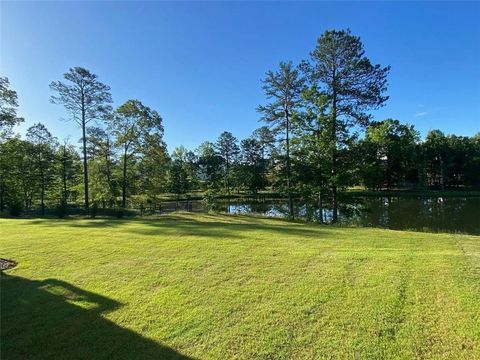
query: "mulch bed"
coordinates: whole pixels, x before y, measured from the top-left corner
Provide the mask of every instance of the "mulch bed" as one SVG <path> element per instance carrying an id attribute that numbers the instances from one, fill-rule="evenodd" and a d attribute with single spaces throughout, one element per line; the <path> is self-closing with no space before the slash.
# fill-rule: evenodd
<path id="1" fill-rule="evenodd" d="M 15 261 L 7 259 L 0 258 L 0 271 L 8 270 L 9 269 L 14 268 L 17 264 Z"/>

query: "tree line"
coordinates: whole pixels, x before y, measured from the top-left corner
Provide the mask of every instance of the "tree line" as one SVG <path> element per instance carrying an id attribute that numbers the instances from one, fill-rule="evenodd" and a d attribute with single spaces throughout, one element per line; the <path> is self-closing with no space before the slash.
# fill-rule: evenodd
<path id="1" fill-rule="evenodd" d="M 18 101 L 16 92 L 11 90 L 7 77 L 0 78 L 0 211 L 18 212 L 22 209 L 39 208 L 44 215 L 46 206 L 64 208 L 69 204 L 83 204 L 84 208 L 126 208 L 135 204 L 157 204 L 165 192 L 179 196 L 197 191 L 207 198 L 242 193 L 275 192 L 287 198 L 289 216 L 294 217 L 294 198 L 313 203 L 320 209 L 327 207 L 332 209 L 332 222 L 338 218 L 338 191 L 356 185 L 375 190 L 401 188 L 442 189 L 480 187 L 480 133 L 471 137 L 446 135 L 439 130 L 430 131 L 423 140 L 413 126 L 394 119 L 374 121 L 371 112 L 385 104 L 389 67 L 373 63 L 367 58 L 360 38 L 351 34 L 348 29 L 321 34 L 308 59 L 295 66 L 290 62 L 281 62 L 276 70 L 267 72 L 261 84 L 267 101 L 257 108 L 265 125 L 258 128 L 248 137 L 240 141 L 228 131 L 221 133 L 215 142 L 205 141 L 197 149 L 189 150 L 181 146 L 169 154 L 163 138 L 163 121 L 159 113 L 134 98 L 113 110 L 110 88 L 89 70 L 80 67 L 70 68 L 61 81 L 51 82 L 51 103 L 63 106 L 80 131 L 80 152 L 70 140 L 59 141 L 41 122 L 30 126 L 24 139 L 13 133 L 14 126 L 24 120 L 17 116 Z"/>

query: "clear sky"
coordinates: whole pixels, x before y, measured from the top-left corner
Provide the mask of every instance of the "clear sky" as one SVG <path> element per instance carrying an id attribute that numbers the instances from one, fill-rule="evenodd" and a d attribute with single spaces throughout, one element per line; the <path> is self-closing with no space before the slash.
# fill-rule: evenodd
<path id="1" fill-rule="evenodd" d="M 390 99 L 384 108 L 374 113 L 375 119 L 394 118 L 414 124 L 423 136 L 428 130 L 438 128 L 447 133 L 472 135 L 480 131 L 480 2 L 308 2 L 304 3 L 244 2 L 239 3 L 201 2 L 172 3 L 158 2 L 9 2 L 1 1 L 1 75 L 9 77 L 12 88 L 19 93 L 20 115 L 27 120 L 17 131 L 22 133 L 35 122 L 42 122 L 60 139 L 70 135 L 73 142 L 81 136 L 74 123 L 59 121 L 65 116 L 61 106 L 49 104 L 49 82 L 60 79 L 68 67 L 83 66 L 97 74 L 100 80 L 111 86 L 115 107 L 133 97 L 158 111 L 164 119 L 165 137 L 170 150 L 181 144 L 192 149 L 206 139 L 215 140 L 220 132 L 228 130 L 239 138 L 244 138 L 260 125 L 255 107 L 265 102 L 260 82 L 267 70 L 276 68 L 279 61 L 290 60 L 296 62 L 306 58 L 315 45 L 316 38 L 326 30 L 348 28 L 362 39 L 368 56 L 373 62 L 392 66 L 388 92 Z"/>

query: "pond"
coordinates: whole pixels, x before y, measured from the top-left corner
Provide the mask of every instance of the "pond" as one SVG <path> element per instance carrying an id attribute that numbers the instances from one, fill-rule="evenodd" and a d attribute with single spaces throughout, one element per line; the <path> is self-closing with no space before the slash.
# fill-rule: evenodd
<path id="1" fill-rule="evenodd" d="M 480 235 L 480 197 L 424 197 L 402 196 L 360 196 L 343 199 L 339 209 L 339 222 L 352 225 L 378 227 L 393 229 L 441 232 L 454 232 L 474 234 Z M 259 202 L 240 200 L 218 201 L 215 206 L 216 210 L 235 214 L 257 214 L 270 217 L 286 217 L 288 213 L 288 208 L 285 200 L 267 200 Z M 295 203 L 296 217 L 316 221 L 319 217 L 319 210 L 313 206 L 300 203 Z M 323 218 L 328 222 L 331 218 L 332 210 L 327 208 L 323 210 Z"/>

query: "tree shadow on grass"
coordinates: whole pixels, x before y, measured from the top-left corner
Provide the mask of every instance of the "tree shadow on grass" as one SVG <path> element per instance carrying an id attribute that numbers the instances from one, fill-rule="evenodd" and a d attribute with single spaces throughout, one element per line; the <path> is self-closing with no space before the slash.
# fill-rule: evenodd
<path id="1" fill-rule="evenodd" d="M 135 234 L 161 236 L 162 235 L 175 235 L 180 237 L 189 236 L 203 237 L 207 238 L 238 239 L 250 237 L 251 233 L 257 233 L 262 240 L 271 240 L 272 237 L 264 236 L 268 233 L 276 237 L 281 236 L 315 237 L 315 238 L 324 237 L 331 235 L 331 231 L 326 231 L 326 229 L 319 226 L 280 219 L 269 219 L 256 217 L 237 215 L 227 215 L 217 214 L 215 215 L 205 214 L 177 213 L 173 214 L 164 215 L 160 217 L 151 219 L 132 219 L 124 224 L 138 224 L 143 226 L 124 227 L 124 231 Z M 120 220 L 119 224 L 123 224 Z"/>
<path id="2" fill-rule="evenodd" d="M 257 232 L 269 232 L 276 236 L 308 237 L 318 239 L 322 239 L 332 236 L 338 228 L 332 227 L 327 228 L 313 224 L 308 224 L 280 219 L 267 219 L 258 217 L 235 215 L 178 213 L 147 219 L 138 218 L 126 219 L 100 219 L 86 220 L 66 219 L 62 220 L 54 219 L 41 219 L 31 220 L 24 223 L 30 225 L 51 226 L 66 226 L 76 228 L 107 229 L 123 227 L 122 231 L 143 235 L 150 235 L 159 236 L 164 235 L 195 236 L 213 238 L 245 238 L 248 233 Z M 137 224 L 143 226 L 126 226 L 124 225 Z M 262 236 L 265 241 L 270 238 Z"/>
<path id="3" fill-rule="evenodd" d="M 55 226 L 57 227 L 66 226 L 82 228 L 101 228 L 116 227 L 121 225 L 129 220 L 119 219 L 90 219 L 86 218 L 82 219 L 76 218 L 68 218 L 64 219 L 52 218 L 37 218 L 33 219 L 25 218 L 18 218 L 14 219 L 9 220 L 23 221 L 23 225 L 32 225 L 47 226 L 51 227 Z"/>
<path id="4" fill-rule="evenodd" d="M 102 314 L 119 308 L 122 304 L 106 297 L 83 290 L 65 282 L 53 279 L 35 281 L 1 273 L 1 360 L 18 359 L 125 359 L 192 359 L 168 347 L 146 338 L 130 330 L 121 327 L 111 321 L 104 318 Z"/>

